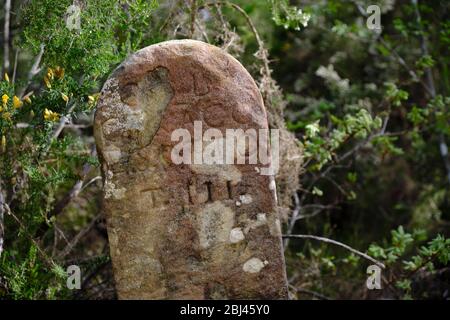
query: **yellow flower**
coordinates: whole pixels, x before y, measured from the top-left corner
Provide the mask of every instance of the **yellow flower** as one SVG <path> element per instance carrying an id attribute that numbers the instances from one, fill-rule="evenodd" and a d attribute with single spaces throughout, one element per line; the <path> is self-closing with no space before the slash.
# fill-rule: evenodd
<path id="1" fill-rule="evenodd" d="M 64 76 L 64 72 L 65 74 L 64 68 L 57 66 L 54 71 L 55 74 L 58 79 L 62 79 Z"/>
<path id="2" fill-rule="evenodd" d="M 17 96 L 14 96 L 13 99 L 13 105 L 16 109 L 19 108 L 23 105 L 23 102 L 21 101 L 20 100 Z"/>
<path id="3" fill-rule="evenodd" d="M 9 96 L 6 94 L 5 93 L 2 97 L 2 102 L 4 107 L 5 107 L 9 99 Z"/>
<path id="4" fill-rule="evenodd" d="M 2 152 L 4 153 L 6 150 L 6 139 L 5 135 L 2 135 L 1 142 Z"/>
<path id="5" fill-rule="evenodd" d="M 68 103 L 69 99 L 69 97 L 63 93 L 61 93 L 61 96 L 63 100 L 67 103 Z"/>
<path id="6" fill-rule="evenodd" d="M 94 103 L 95 101 L 95 97 L 90 95 L 88 97 L 89 103 Z"/>
<path id="7" fill-rule="evenodd" d="M 44 76 L 44 82 L 47 87 L 47 88 L 51 88 L 51 84 L 48 76 L 46 76 L 48 75 Z"/>
<path id="8" fill-rule="evenodd" d="M 53 80 L 54 76 L 54 72 L 52 68 L 49 67 L 47 70 L 47 77 L 52 80 Z"/>
<path id="9" fill-rule="evenodd" d="M 59 120 L 59 114 L 50 110 L 46 108 L 45 107 L 44 114 L 44 119 L 48 121 L 52 121 L 55 122 Z"/>
<path id="10" fill-rule="evenodd" d="M 9 77 L 7 73 L 4 74 L 4 78 L 7 82 L 11 82 L 10 81 Z"/>

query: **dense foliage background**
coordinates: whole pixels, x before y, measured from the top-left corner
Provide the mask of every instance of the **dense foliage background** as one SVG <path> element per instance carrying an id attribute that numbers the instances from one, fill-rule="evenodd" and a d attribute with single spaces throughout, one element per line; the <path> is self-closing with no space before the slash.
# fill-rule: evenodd
<path id="1" fill-rule="evenodd" d="M 1 27 L 2 78 L 0 82 L 0 277 L 0 299 L 115 299 L 105 224 L 100 208 L 101 182 L 92 134 L 92 117 L 101 86 L 110 73 L 128 54 L 148 45 L 169 39 L 194 38 L 220 46 L 242 62 L 258 82 L 270 115 L 270 126 L 282 129 L 286 140 L 279 177 L 280 211 L 284 216 L 285 249 L 291 296 L 295 299 L 391 298 L 400 299 L 448 299 L 450 286 L 450 227 L 450 160 L 448 152 L 450 141 L 450 12 L 449 1 L 383 0 L 376 1 L 312 0 L 246 0 L 232 1 L 178 0 L 156 1 L 132 0 L 77 0 L 6 0 L 2 2 Z M 376 259 L 382 266 L 382 290 L 367 290 L 367 267 L 375 263 L 366 258 Z M 66 286 L 66 267 L 73 264 L 80 265 L 82 272 L 82 290 L 69 290 Z M 366 23 L 369 16 L 367 9 L 372 3 L 380 6 L 381 30 L 370 30 Z M 81 25 L 73 27 L 73 18 L 79 8 Z"/>

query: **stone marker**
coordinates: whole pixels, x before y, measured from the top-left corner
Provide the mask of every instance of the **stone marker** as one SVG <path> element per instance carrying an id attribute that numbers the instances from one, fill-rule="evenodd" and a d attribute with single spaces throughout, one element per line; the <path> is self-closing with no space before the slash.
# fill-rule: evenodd
<path id="1" fill-rule="evenodd" d="M 206 164 L 198 161 L 198 150 L 195 144 L 207 140 L 200 135 L 210 128 L 215 128 L 225 136 L 226 129 L 267 129 L 267 119 L 262 99 L 253 79 L 239 62 L 219 48 L 198 41 L 181 40 L 164 42 L 142 49 L 123 62 L 104 85 L 96 113 L 94 130 L 104 179 L 104 209 L 107 219 L 111 255 L 117 291 L 119 299 L 286 299 L 288 295 L 279 219 L 276 209 L 276 190 L 273 176 L 260 174 L 259 164 Z M 182 128 L 191 134 L 193 145 L 194 164 L 173 163 L 173 150 L 181 141 L 172 132 Z M 245 149 L 245 159 L 249 158 L 254 151 Z"/>

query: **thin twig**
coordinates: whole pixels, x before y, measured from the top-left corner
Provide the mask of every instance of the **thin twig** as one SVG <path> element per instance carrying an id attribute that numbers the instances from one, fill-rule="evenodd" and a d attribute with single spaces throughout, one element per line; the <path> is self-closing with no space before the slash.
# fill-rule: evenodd
<path id="1" fill-rule="evenodd" d="M 197 10 L 197 1 L 195 0 L 191 0 L 190 13 L 191 13 L 190 30 L 190 38 L 193 38 L 195 30 L 195 26 Z"/>
<path id="2" fill-rule="evenodd" d="M 297 292 L 304 293 L 312 296 L 321 300 L 332 300 L 324 295 L 314 291 L 302 288 L 296 288 L 295 286 L 291 285 L 290 284 L 290 288 L 296 291 Z"/>
<path id="3" fill-rule="evenodd" d="M 27 232 L 27 228 L 25 226 L 21 221 L 11 210 L 8 205 L 8 204 L 4 203 L 3 207 L 4 207 L 5 211 L 8 215 L 13 217 L 13 218 L 17 223 L 30 240 L 35 246 L 45 262 L 46 262 L 49 267 L 53 267 L 56 265 L 54 261 L 43 251 L 37 241 Z"/>
<path id="4" fill-rule="evenodd" d="M 80 191 L 81 192 L 89 186 L 89 185 L 98 180 L 101 180 L 102 178 L 101 176 L 97 176 L 93 178 L 86 183 L 84 183 Z"/>
<path id="5" fill-rule="evenodd" d="M 287 235 L 291 235 L 297 220 L 297 217 L 300 213 L 301 207 L 301 205 L 297 192 L 294 192 L 294 209 L 292 213 L 286 233 Z M 289 244 L 289 238 L 285 238 L 284 241 L 284 250 L 286 250 Z"/>
<path id="6" fill-rule="evenodd" d="M 58 240 L 59 238 L 63 239 L 66 243 L 66 245 L 70 243 L 69 242 L 63 231 L 59 228 L 58 227 L 56 223 L 54 225 L 54 238 L 52 252 L 51 256 L 54 257 L 56 254 L 58 244 Z"/>
<path id="7" fill-rule="evenodd" d="M 200 31 L 203 37 L 207 43 L 210 43 L 209 37 L 208 37 L 207 33 L 201 24 L 197 21 L 196 20 L 195 24 Z"/>
<path id="8" fill-rule="evenodd" d="M 158 32 L 161 33 L 164 28 L 168 25 L 169 21 L 171 21 L 172 18 L 175 10 L 174 10 L 178 5 L 178 1 L 176 0 L 174 1 L 173 1 L 171 6 L 169 10 L 169 13 L 166 18 L 158 29 Z M 161 7 L 163 6 L 162 4 Z"/>
<path id="9" fill-rule="evenodd" d="M 68 259 L 63 262 L 64 265 L 68 265 L 77 264 L 75 265 L 89 264 L 89 265 L 95 262 L 96 261 L 104 260 L 106 257 L 106 259 L 110 256 L 107 254 L 97 254 L 99 255 L 92 256 L 82 257 L 84 258 L 78 257 L 72 257 Z"/>
<path id="10" fill-rule="evenodd" d="M 326 210 L 330 209 L 334 209 L 338 208 L 338 207 L 331 205 L 315 205 L 316 209 L 311 213 L 307 214 L 298 215 L 296 220 L 300 220 L 307 219 L 311 218 L 317 215 L 323 211 Z M 307 206 L 303 206 L 303 211 L 305 211 L 309 206 L 308 204 Z M 312 206 L 311 208 L 313 208 Z"/>
<path id="11" fill-rule="evenodd" d="M 67 124 L 63 127 L 65 128 L 74 129 L 84 129 L 92 127 L 92 124 Z M 27 123 L 22 122 L 15 124 L 15 128 L 20 129 L 25 129 L 31 127 L 31 125 Z"/>
<path id="12" fill-rule="evenodd" d="M 221 34 L 225 37 L 222 38 L 224 42 L 222 46 L 223 50 L 228 52 L 229 47 L 231 46 L 235 39 L 236 38 L 235 33 L 230 30 L 229 24 L 225 19 L 220 5 L 215 4 L 216 14 L 219 18 L 221 25 L 222 23 L 222 27 L 223 33 Z"/>
<path id="13" fill-rule="evenodd" d="M 15 56 L 13 71 L 12 77 L 12 81 L 13 85 L 15 83 L 17 68 L 18 63 L 18 59 L 19 49 L 16 49 Z"/>
<path id="14" fill-rule="evenodd" d="M 428 94 L 431 94 L 431 90 L 429 86 L 425 83 L 424 83 L 413 69 L 409 67 L 405 61 L 398 53 L 394 48 L 390 48 L 388 44 L 381 38 L 377 39 L 382 43 L 385 48 L 391 52 L 396 59 L 399 64 L 409 73 L 413 80 L 419 82 Z"/>
<path id="15" fill-rule="evenodd" d="M 219 15 L 219 20 L 221 21 L 224 31 L 228 29 L 228 27 L 227 23 L 224 18 L 220 5 L 217 4 L 216 1 L 214 1 L 216 10 L 217 12 L 218 17 Z"/>
<path id="16" fill-rule="evenodd" d="M 72 113 L 76 106 L 76 103 L 72 103 L 69 107 L 66 114 L 62 116 L 59 122 L 58 126 L 53 133 L 50 139 L 50 142 L 56 140 L 64 128 L 66 124 L 69 120 L 69 115 L 70 117 Z"/>
<path id="17" fill-rule="evenodd" d="M 44 51 L 45 46 L 42 43 L 40 46 L 40 50 L 34 61 L 34 62 L 31 68 L 28 73 L 27 77 L 27 81 L 23 88 L 19 89 L 18 95 L 21 99 L 23 97 L 34 76 L 40 72 L 41 68 L 40 69 L 40 64 Z"/>
<path id="18" fill-rule="evenodd" d="M 50 149 L 53 141 L 55 141 L 59 136 L 63 130 L 65 126 L 69 123 L 69 118 L 74 110 L 76 106 L 76 102 L 71 102 L 68 107 L 66 114 L 62 115 L 60 119 L 58 125 L 54 130 L 51 136 L 49 137 L 47 145 L 43 152 L 43 155 L 47 154 L 47 153 Z"/>
<path id="19" fill-rule="evenodd" d="M 330 239 L 322 237 L 311 235 L 307 235 L 298 234 L 294 235 L 283 235 L 283 238 L 289 238 L 306 239 L 310 239 L 324 242 L 336 245 L 344 248 L 355 254 L 360 256 L 374 263 L 380 267 L 384 269 L 385 265 L 381 262 L 360 251 L 357 250 L 347 245 L 337 241 Z"/>
<path id="20" fill-rule="evenodd" d="M 94 227 L 101 215 L 97 215 L 92 221 L 75 236 L 66 246 L 58 255 L 58 259 L 61 259 L 67 256 L 84 236 Z"/>

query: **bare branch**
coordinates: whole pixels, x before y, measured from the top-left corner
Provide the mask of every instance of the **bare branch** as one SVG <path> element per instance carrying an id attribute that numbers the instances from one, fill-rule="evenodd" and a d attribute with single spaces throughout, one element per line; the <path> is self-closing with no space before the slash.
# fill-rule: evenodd
<path id="1" fill-rule="evenodd" d="M 207 43 L 211 43 L 210 42 L 209 38 L 205 30 L 201 24 L 197 21 L 195 23 L 196 26 L 200 31 L 203 37 Z"/>
<path id="2" fill-rule="evenodd" d="M 76 103 L 72 103 L 67 111 L 66 115 L 63 115 L 60 120 L 58 126 L 55 130 L 50 140 L 52 141 L 58 138 L 58 137 L 64 128 L 66 124 L 69 120 L 69 117 L 75 108 L 76 107 Z"/>
<path id="3" fill-rule="evenodd" d="M 298 215 L 297 219 L 295 220 L 299 220 L 308 219 L 317 216 L 317 215 L 325 210 L 331 209 L 338 208 L 338 207 L 331 205 L 316 205 L 314 207 L 317 209 L 313 210 L 313 212 L 308 214 L 304 214 Z M 303 211 L 304 211 L 311 205 L 308 205 L 303 207 Z"/>
<path id="4" fill-rule="evenodd" d="M 19 49 L 16 49 L 15 54 L 14 66 L 13 68 L 12 81 L 13 85 L 15 82 L 17 69 L 18 61 Z"/>
<path id="5" fill-rule="evenodd" d="M 175 9 L 178 5 L 178 0 L 174 0 L 170 5 L 169 13 L 161 25 L 158 29 L 158 32 L 161 33 L 164 28 L 168 25 L 174 15 Z M 160 8 L 164 8 L 168 7 L 169 4 L 167 3 L 161 3 L 160 6 Z"/>
<path id="6" fill-rule="evenodd" d="M 75 236 L 66 246 L 58 255 L 58 259 L 61 259 L 67 256 L 84 236 L 94 227 L 101 215 L 97 215 L 92 221 Z"/>
<path id="7" fill-rule="evenodd" d="M 32 66 L 28 73 L 27 77 L 27 81 L 24 87 L 19 91 L 18 95 L 21 99 L 23 97 L 34 76 L 38 73 L 40 72 L 41 68 L 40 69 L 40 64 L 44 51 L 45 45 L 41 44 L 39 53 L 38 53 Z"/>
<path id="8" fill-rule="evenodd" d="M 317 292 L 311 290 L 300 288 L 296 288 L 295 286 L 291 285 L 289 285 L 291 289 L 297 291 L 295 292 L 304 293 L 310 295 L 321 300 L 333 300 Z"/>
<path id="9" fill-rule="evenodd" d="M 191 19 L 190 24 L 191 22 L 190 29 L 190 38 L 192 38 L 194 34 L 195 30 L 196 23 L 197 5 L 197 1 L 195 0 L 191 0 L 190 12 L 191 14 Z"/>
<path id="10" fill-rule="evenodd" d="M 322 237 L 311 235 L 306 235 L 298 234 L 296 235 L 283 235 L 283 238 L 289 238 L 306 239 L 310 239 L 320 241 L 327 243 L 333 244 L 344 248 L 355 254 L 360 256 L 374 263 L 380 267 L 384 269 L 385 265 L 381 262 L 360 251 L 357 250 L 347 245 L 337 241 L 330 239 Z"/>
<path id="11" fill-rule="evenodd" d="M 84 183 L 82 189 L 79 191 L 81 192 L 89 186 L 89 185 L 98 180 L 101 180 L 102 178 L 101 176 L 97 176 L 93 178 L 86 183 Z"/>
<path id="12" fill-rule="evenodd" d="M 65 128 L 76 129 L 84 129 L 92 127 L 92 124 L 67 124 L 63 127 Z M 15 127 L 18 129 L 25 129 L 30 127 L 30 125 L 28 123 L 20 122 L 18 123 L 17 123 Z"/>
<path id="13" fill-rule="evenodd" d="M 52 142 L 57 139 L 63 130 L 65 126 L 69 123 L 69 118 L 71 115 L 76 106 L 76 103 L 72 102 L 71 102 L 65 115 L 61 116 L 58 125 L 53 132 L 53 133 L 49 139 L 48 138 L 48 143 L 43 153 L 44 154 L 45 154 L 50 150 Z"/>
<path id="14" fill-rule="evenodd" d="M 287 231 L 287 235 L 291 235 L 295 225 L 297 218 L 300 213 L 301 207 L 301 205 L 297 192 L 294 192 L 293 198 L 294 196 L 294 202 L 295 206 L 290 220 L 288 226 Z M 285 238 L 284 241 L 284 249 L 285 251 L 289 244 L 289 238 Z"/>

